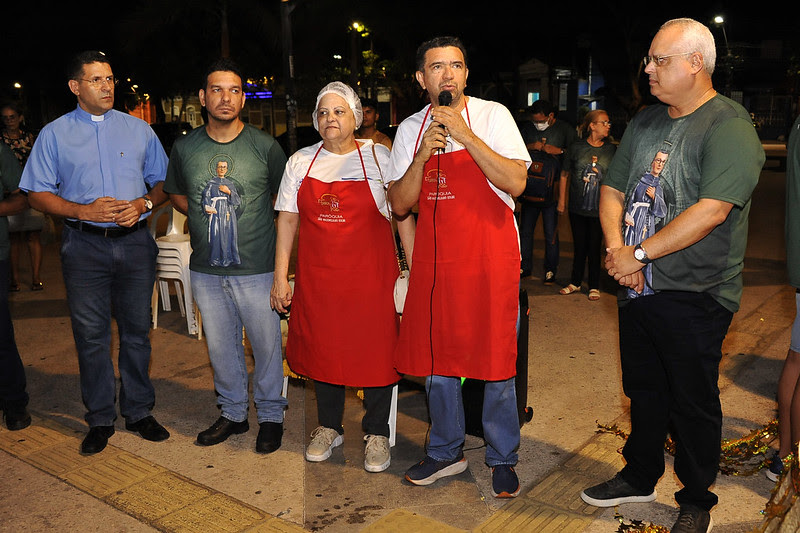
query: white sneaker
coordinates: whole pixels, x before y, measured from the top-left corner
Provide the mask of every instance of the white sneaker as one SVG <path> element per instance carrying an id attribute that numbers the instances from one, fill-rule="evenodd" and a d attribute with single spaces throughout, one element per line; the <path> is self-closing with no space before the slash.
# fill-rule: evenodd
<path id="1" fill-rule="evenodd" d="M 364 467 L 367 472 L 382 472 L 388 468 L 391 462 L 389 441 L 388 437 L 377 435 L 368 434 L 364 438 L 365 443 L 366 441 Z"/>
<path id="2" fill-rule="evenodd" d="M 333 448 L 343 444 L 343 436 L 333 429 L 319 426 L 311 434 L 311 440 L 306 450 L 305 456 L 308 461 L 313 462 L 319 462 L 327 460 L 331 455 Z"/>

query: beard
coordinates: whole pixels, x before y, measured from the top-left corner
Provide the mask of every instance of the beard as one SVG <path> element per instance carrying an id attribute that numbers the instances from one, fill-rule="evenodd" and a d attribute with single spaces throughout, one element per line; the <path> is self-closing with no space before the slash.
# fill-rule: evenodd
<path id="1" fill-rule="evenodd" d="M 239 116 L 239 113 L 234 113 L 227 111 L 219 111 L 213 110 L 206 108 L 207 113 L 210 119 L 222 124 L 229 124 L 237 120 Z"/>

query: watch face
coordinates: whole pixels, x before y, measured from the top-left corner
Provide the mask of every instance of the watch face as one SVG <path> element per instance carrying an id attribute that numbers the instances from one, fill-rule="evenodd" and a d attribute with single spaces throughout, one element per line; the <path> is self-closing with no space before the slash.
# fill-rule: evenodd
<path id="1" fill-rule="evenodd" d="M 640 248 L 638 248 L 634 250 L 634 255 L 635 259 L 640 261 L 645 258 L 645 251 Z"/>

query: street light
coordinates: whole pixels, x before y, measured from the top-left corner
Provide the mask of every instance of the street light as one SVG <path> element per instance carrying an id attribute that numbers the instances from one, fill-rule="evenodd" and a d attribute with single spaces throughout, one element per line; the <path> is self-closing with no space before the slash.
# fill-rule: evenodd
<path id="1" fill-rule="evenodd" d="M 718 26 L 720 26 L 722 30 L 726 48 L 726 52 L 729 57 L 731 54 L 730 47 L 728 41 L 725 28 L 725 21 L 723 15 L 718 15 L 714 17 L 714 23 Z"/>
<path id="2" fill-rule="evenodd" d="M 291 5 L 289 0 L 281 0 L 281 20 L 282 48 L 285 78 L 286 119 L 288 139 L 289 153 L 294 153 L 297 148 L 297 105 L 294 93 L 294 58 L 292 48 L 291 13 L 296 5 Z M 301 0 L 295 0 L 295 4 L 300 1 Z"/>
<path id="3" fill-rule="evenodd" d="M 733 70 L 733 60 L 725 28 L 725 18 L 721 15 L 714 16 L 714 23 L 722 29 L 726 50 L 726 58 L 723 62 L 725 74 L 725 92 L 726 96 L 731 96 L 731 91 L 730 93 Z"/>
<path id="4" fill-rule="evenodd" d="M 350 43 L 350 84 L 353 89 L 357 91 L 358 73 L 358 66 L 360 51 L 358 45 L 358 38 L 366 28 L 363 24 L 357 21 L 351 23 L 349 28 L 351 36 Z"/>

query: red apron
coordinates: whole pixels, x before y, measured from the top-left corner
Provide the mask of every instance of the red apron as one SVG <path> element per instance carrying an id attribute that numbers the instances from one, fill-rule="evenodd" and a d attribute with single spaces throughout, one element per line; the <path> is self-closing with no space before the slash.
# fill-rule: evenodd
<path id="1" fill-rule="evenodd" d="M 369 186 L 362 158 L 365 180 L 325 183 L 310 176 L 311 165 L 298 191 L 297 203 L 300 216 L 295 289 L 290 315 L 286 357 L 292 371 L 316 380 L 334 384 L 363 387 L 384 386 L 397 382 L 399 377 L 393 367 L 392 355 L 396 344 L 399 320 L 394 308 L 393 287 L 399 273 L 389 221 L 378 210 Z"/>
<path id="2" fill-rule="evenodd" d="M 495 381 L 507 379 L 516 374 L 516 324 L 518 309 L 519 271 L 519 244 L 512 211 L 490 187 L 486 178 L 465 148 L 451 153 L 434 154 L 425 166 L 421 192 L 411 275 L 395 357 L 397 371 L 418 376 L 435 374 Z"/>

